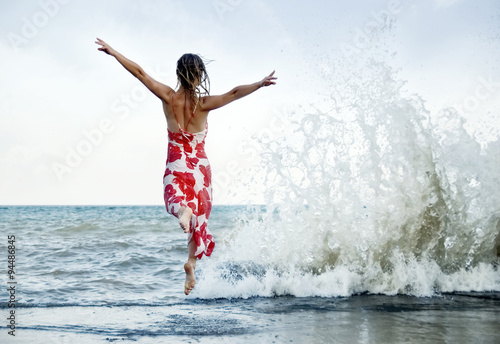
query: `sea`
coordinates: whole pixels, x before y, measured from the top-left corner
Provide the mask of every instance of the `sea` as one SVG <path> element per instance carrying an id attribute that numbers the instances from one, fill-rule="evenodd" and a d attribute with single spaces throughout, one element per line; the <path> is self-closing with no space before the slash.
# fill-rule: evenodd
<path id="1" fill-rule="evenodd" d="M 446 242 L 452 235 L 442 233 L 443 229 L 422 227 L 414 233 L 403 224 L 398 231 L 384 224 L 384 230 L 392 233 L 366 233 L 370 238 L 365 241 L 361 231 L 334 225 L 329 229 L 309 206 L 293 219 L 284 220 L 279 210 L 260 206 L 214 206 L 210 221 L 216 244 L 213 256 L 199 259 L 196 272 L 197 285 L 188 297 L 183 294 L 184 273 L 183 266 L 187 256 L 186 237 L 175 219 L 161 206 L 5 206 L 0 208 L 1 250 L 4 256 L 0 343 L 104 343 L 108 342 L 163 343 L 500 343 L 500 280 L 494 242 L 486 228 L 480 236 L 474 231 L 470 237 L 457 231 L 454 245 L 447 247 Z M 14 268 L 6 269 L 9 248 L 15 260 Z M 15 310 L 14 336 L 10 333 L 10 310 Z M 358 217 L 364 220 L 369 211 L 361 207 Z M 15 284 L 14 298 L 10 297 L 8 289 Z"/>

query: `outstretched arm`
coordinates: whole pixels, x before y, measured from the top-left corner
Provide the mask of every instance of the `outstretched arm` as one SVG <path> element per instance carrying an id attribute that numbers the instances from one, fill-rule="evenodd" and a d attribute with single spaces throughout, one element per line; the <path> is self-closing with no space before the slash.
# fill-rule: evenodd
<path id="1" fill-rule="evenodd" d="M 102 51 L 111 56 L 115 57 L 120 64 L 133 75 L 141 81 L 148 89 L 158 97 L 168 103 L 172 93 L 173 89 L 168 86 L 161 83 L 155 80 L 150 76 L 136 63 L 130 60 L 115 50 L 108 44 L 101 39 L 97 38 L 96 44 L 101 45 L 97 50 Z"/>
<path id="2" fill-rule="evenodd" d="M 254 92 L 260 88 L 266 86 L 275 85 L 277 77 L 274 77 L 275 70 L 272 73 L 260 81 L 252 84 L 238 86 L 234 88 L 230 91 L 222 95 L 214 96 L 208 96 L 203 99 L 202 105 L 203 109 L 208 111 L 216 109 L 226 105 L 235 100 L 239 99 L 248 95 Z"/>

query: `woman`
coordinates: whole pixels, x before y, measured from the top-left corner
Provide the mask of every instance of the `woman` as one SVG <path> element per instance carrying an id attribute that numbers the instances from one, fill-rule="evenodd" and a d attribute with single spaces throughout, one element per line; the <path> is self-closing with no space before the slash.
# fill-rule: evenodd
<path id="1" fill-rule="evenodd" d="M 274 71 L 262 80 L 248 85 L 237 86 L 225 94 L 214 96 L 209 95 L 209 80 L 202 58 L 193 54 L 185 54 L 178 60 L 176 73 L 179 87 L 175 90 L 153 79 L 138 65 L 122 55 L 101 39 L 97 38 L 96 44 L 101 45 L 98 49 L 116 58 L 119 63 L 137 78 L 162 101 L 163 109 L 167 122 L 169 144 L 166 169 L 164 176 L 164 198 L 167 211 L 178 218 L 180 226 L 188 236 L 188 260 L 184 265 L 186 276 L 184 293 L 188 295 L 195 286 L 195 274 L 196 258 L 202 259 L 203 253 L 209 257 L 214 247 L 213 238 L 207 227 L 212 201 L 211 176 L 210 166 L 204 150 L 204 142 L 207 132 L 207 117 L 210 111 L 221 107 L 250 94 L 262 87 L 275 84 Z"/>

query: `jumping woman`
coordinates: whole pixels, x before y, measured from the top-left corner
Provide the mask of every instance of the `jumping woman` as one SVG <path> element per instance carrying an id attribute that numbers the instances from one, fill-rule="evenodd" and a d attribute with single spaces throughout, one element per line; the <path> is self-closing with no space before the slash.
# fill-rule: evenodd
<path id="1" fill-rule="evenodd" d="M 177 217 L 181 228 L 188 234 L 188 259 L 184 266 L 186 277 L 184 291 L 187 296 L 195 286 L 195 273 L 196 260 L 202 258 L 203 254 L 210 257 L 215 244 L 213 238 L 208 229 L 207 224 L 211 209 L 212 201 L 211 170 L 204 148 L 208 125 L 207 118 L 210 111 L 224 106 L 235 100 L 242 98 L 265 86 L 275 85 L 274 71 L 262 80 L 248 85 L 237 86 L 225 94 L 213 96 L 209 94 L 210 83 L 203 60 L 196 54 L 184 54 L 177 62 L 176 74 L 178 81 L 177 91 L 153 79 L 139 65 L 122 55 L 101 39 L 97 38 L 98 50 L 114 57 L 127 70 L 138 79 L 155 95 L 161 100 L 167 123 L 168 135 L 168 153 L 163 181 L 164 199 L 167 212 Z"/>

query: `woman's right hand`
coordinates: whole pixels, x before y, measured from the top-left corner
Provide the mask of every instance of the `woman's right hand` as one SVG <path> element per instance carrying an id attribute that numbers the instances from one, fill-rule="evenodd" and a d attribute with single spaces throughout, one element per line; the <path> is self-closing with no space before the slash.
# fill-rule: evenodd
<path id="1" fill-rule="evenodd" d="M 114 56 L 115 52 L 115 50 L 108 44 L 99 38 L 97 38 L 97 40 L 95 43 L 101 46 L 101 47 L 98 48 L 99 51 L 102 51 L 109 55 Z"/>

